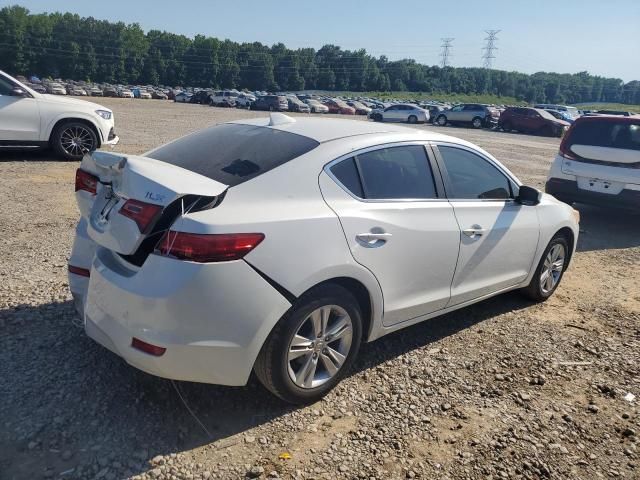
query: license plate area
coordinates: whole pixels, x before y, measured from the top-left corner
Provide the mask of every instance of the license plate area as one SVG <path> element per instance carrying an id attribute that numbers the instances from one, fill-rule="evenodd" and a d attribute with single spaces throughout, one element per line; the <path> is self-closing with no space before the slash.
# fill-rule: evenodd
<path id="1" fill-rule="evenodd" d="M 112 190 L 111 186 L 105 186 L 102 190 L 102 195 L 95 201 L 91 219 L 94 227 L 103 227 L 108 224 L 110 217 L 115 207 L 121 199 Z"/>
<path id="2" fill-rule="evenodd" d="M 616 182 L 594 178 L 578 177 L 578 187 L 583 190 L 590 191 L 596 193 L 611 194 L 615 195 L 619 194 L 623 186 L 620 182 Z"/>

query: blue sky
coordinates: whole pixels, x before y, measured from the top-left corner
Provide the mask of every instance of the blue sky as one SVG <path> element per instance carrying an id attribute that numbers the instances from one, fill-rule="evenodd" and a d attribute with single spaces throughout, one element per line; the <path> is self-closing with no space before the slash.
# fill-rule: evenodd
<path id="1" fill-rule="evenodd" d="M 351 49 L 364 48 L 374 56 L 385 55 L 391 59 L 412 58 L 427 65 L 440 63 L 441 37 L 454 37 L 451 66 L 480 66 L 486 29 L 499 29 L 494 68 L 532 73 L 537 71 L 576 72 L 585 70 L 594 74 L 621 78 L 626 81 L 640 78 L 640 0 L 443 0 L 293 1 L 289 0 L 235 1 L 192 0 L 180 2 L 141 0 L 112 0 L 104 1 L 82 0 L 9 0 L 35 12 L 68 11 L 95 18 L 138 23 L 146 30 L 159 29 L 191 36 L 199 34 L 242 42 L 257 41 L 267 44 L 282 42 L 291 48 L 306 47 L 318 48 L 328 43 Z"/>

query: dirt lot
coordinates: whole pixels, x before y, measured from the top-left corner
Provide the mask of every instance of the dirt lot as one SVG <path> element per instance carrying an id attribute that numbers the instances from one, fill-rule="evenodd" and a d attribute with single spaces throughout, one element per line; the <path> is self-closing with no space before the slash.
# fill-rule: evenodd
<path id="1" fill-rule="evenodd" d="M 0 158 L 0 474 L 0 479 L 65 478 L 119 478 L 190 479 L 226 478 L 375 479 L 416 478 L 433 479 L 518 478 L 583 479 L 617 477 L 640 478 L 639 440 L 640 420 L 640 217 L 580 206 L 583 228 L 575 258 L 557 293 L 545 304 L 533 305 L 514 292 L 396 333 L 364 347 L 354 370 L 323 402 L 304 408 L 291 408 L 270 397 L 254 380 L 246 389 L 171 382 L 138 372 L 86 337 L 70 302 L 66 281 L 66 264 L 77 216 L 72 183 L 77 164 L 56 161 L 48 154 L 3 153 Z M 137 153 L 207 125 L 256 113 L 148 100 L 104 99 L 100 102 L 114 109 L 121 142 L 116 151 Z M 514 171 L 524 182 L 541 187 L 559 140 L 460 128 L 437 128 L 481 145 Z M 183 396 L 196 420 L 178 397 Z"/>

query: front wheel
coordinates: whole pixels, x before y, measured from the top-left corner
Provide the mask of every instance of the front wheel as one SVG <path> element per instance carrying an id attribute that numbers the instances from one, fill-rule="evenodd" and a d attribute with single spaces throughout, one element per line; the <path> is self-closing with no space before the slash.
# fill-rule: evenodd
<path id="1" fill-rule="evenodd" d="M 408 123 L 413 124 L 417 123 L 417 117 L 414 115 L 410 115 L 408 118 Z"/>
<path id="2" fill-rule="evenodd" d="M 560 283 L 569 258 L 569 246 L 565 237 L 561 235 L 556 235 L 549 243 L 528 286 L 523 289 L 523 293 L 533 300 L 539 302 L 544 301 L 552 295 Z"/>
<path id="3" fill-rule="evenodd" d="M 325 395 L 338 384 L 350 367 L 358 352 L 362 336 L 362 321 L 361 312 L 357 301 L 349 291 L 337 285 L 325 285 L 313 289 L 298 299 L 287 313 L 282 317 L 269 336 L 262 348 L 255 363 L 254 370 L 261 383 L 274 394 L 289 403 L 300 404 L 315 402 Z"/>
<path id="4" fill-rule="evenodd" d="M 98 145 L 97 135 L 92 128 L 86 124 L 80 122 L 70 121 L 61 124 L 55 129 L 51 137 L 51 144 L 54 151 L 60 156 L 68 160 L 81 160 L 84 155 L 96 149 Z"/>
<path id="5" fill-rule="evenodd" d="M 483 122 L 481 118 L 479 117 L 475 117 L 472 121 L 472 126 L 477 129 L 481 128 L 483 124 Z"/>
<path id="6" fill-rule="evenodd" d="M 440 115 L 439 117 L 438 115 L 437 121 L 436 121 L 439 126 L 446 126 L 447 122 L 447 120 L 446 116 L 442 115 Z"/>

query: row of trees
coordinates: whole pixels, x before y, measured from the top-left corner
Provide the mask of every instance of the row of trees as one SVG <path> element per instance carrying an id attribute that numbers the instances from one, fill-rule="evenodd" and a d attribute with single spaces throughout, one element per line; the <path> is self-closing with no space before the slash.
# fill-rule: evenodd
<path id="1" fill-rule="evenodd" d="M 586 72 L 567 74 L 539 72 L 532 75 L 522 73 L 472 68 L 458 68 L 421 65 L 410 59 L 391 61 L 383 55 L 375 59 L 364 50 L 350 51 L 328 44 L 318 50 L 307 48 L 293 50 L 280 43 L 270 46 L 259 43 L 241 43 L 198 35 L 192 38 L 154 29 L 146 33 L 137 24 L 116 23 L 68 13 L 32 14 L 23 7 L 11 6 L 0 9 L 0 65 L 9 72 L 125 84 L 154 84 L 278 91 L 311 89 L 347 91 L 409 91 L 454 94 L 491 94 L 535 102 L 572 103 L 601 101 L 640 104 L 640 81 L 634 81 L 624 84 L 622 80 L 591 75 Z"/>

